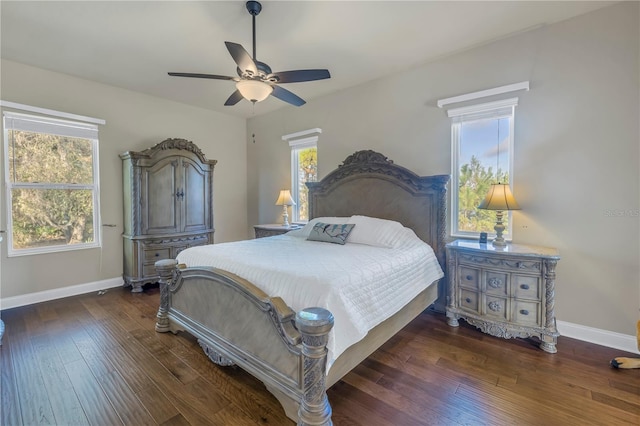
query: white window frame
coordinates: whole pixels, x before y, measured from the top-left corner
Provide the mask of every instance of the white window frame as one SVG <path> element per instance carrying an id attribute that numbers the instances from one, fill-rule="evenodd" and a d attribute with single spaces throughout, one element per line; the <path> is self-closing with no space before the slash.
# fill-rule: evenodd
<path id="1" fill-rule="evenodd" d="M 77 121 L 64 120 L 50 117 L 3 111 L 4 158 L 7 229 L 7 236 L 8 248 L 7 253 L 8 257 L 97 248 L 101 247 L 101 239 L 99 165 L 98 125 Z M 58 245 L 34 248 L 18 249 L 13 249 L 12 202 L 12 189 L 86 189 L 92 191 L 93 199 L 93 217 L 94 237 L 92 242 L 67 245 Z M 14 129 L 39 133 L 52 134 L 91 140 L 92 147 L 93 184 L 63 183 L 41 183 L 13 182 L 10 176 L 9 155 L 10 131 Z M 66 117 L 71 116 L 65 113 L 49 110 L 45 111 L 51 115 Z M 24 110 L 40 112 L 33 107 L 24 106 Z M 3 101 L 3 106 L 13 106 Z M 104 121 L 96 119 L 91 119 L 99 123 Z"/>
<path id="2" fill-rule="evenodd" d="M 509 151 L 509 164 L 508 168 L 509 178 L 509 185 L 513 193 L 514 171 L 514 150 L 515 108 L 518 103 L 518 97 L 472 105 L 448 110 L 447 114 L 451 119 L 452 174 L 451 197 L 451 233 L 452 237 L 479 239 L 480 232 L 463 231 L 458 229 L 458 221 L 459 169 L 461 165 L 459 161 L 461 136 L 460 130 L 462 123 L 487 119 L 492 119 L 510 118 L 508 147 Z M 512 237 L 512 231 L 513 225 L 511 212 L 507 210 L 508 220 L 507 229 L 505 229 L 505 240 L 510 241 Z M 488 232 L 488 236 L 495 237 L 495 232 Z"/>
<path id="3" fill-rule="evenodd" d="M 298 174 L 299 168 L 299 151 L 313 147 L 317 148 L 318 144 L 319 136 L 323 131 L 319 128 L 315 128 L 286 135 L 281 138 L 288 142 L 291 152 L 291 191 L 292 197 L 296 204 L 295 206 L 292 206 L 292 223 L 306 223 L 300 220 L 299 215 L 300 204 L 299 199 L 299 178 Z"/>

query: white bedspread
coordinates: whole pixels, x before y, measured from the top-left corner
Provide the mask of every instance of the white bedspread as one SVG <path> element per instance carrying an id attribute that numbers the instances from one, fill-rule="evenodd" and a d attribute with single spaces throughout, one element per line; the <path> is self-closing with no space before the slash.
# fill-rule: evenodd
<path id="1" fill-rule="evenodd" d="M 406 228 L 406 241 L 398 248 L 384 248 L 348 243 L 344 245 L 309 241 L 297 231 L 274 237 L 195 247 L 182 251 L 176 260 L 189 266 L 211 266 L 231 272 L 246 279 L 271 296 L 279 296 L 295 311 L 310 307 L 323 307 L 332 312 L 336 321 L 328 342 L 329 356 L 327 370 L 336 358 L 346 349 L 366 336 L 369 330 L 397 312 L 406 304 L 435 281 L 444 276 L 431 247 L 422 241 L 410 230 Z"/>

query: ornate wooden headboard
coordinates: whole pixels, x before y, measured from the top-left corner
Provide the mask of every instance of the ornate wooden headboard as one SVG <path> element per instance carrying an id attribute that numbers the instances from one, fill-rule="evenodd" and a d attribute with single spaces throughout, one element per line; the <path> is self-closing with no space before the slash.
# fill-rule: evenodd
<path id="1" fill-rule="evenodd" d="M 418 237 L 431 245 L 443 269 L 445 268 L 446 206 L 446 190 L 450 175 L 439 175 L 422 177 L 403 167 L 397 165 L 383 155 L 371 150 L 357 151 L 345 159 L 343 163 L 319 182 L 307 183 L 309 190 L 309 207 L 310 217 L 363 215 L 397 221 L 414 230 Z"/>

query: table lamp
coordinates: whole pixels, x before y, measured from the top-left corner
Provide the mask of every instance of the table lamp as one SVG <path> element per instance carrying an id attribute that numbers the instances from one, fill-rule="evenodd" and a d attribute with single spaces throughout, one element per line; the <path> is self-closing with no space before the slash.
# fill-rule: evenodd
<path id="1" fill-rule="evenodd" d="M 492 184 L 485 198 L 478 207 L 479 209 L 496 210 L 496 224 L 494 228 L 496 232 L 496 237 L 493 242 L 493 245 L 499 247 L 503 247 L 507 245 L 502 235 L 505 229 L 505 227 L 502 221 L 503 217 L 503 211 L 507 210 L 519 210 L 520 208 L 513 195 L 508 184 L 496 183 L 498 184 Z"/>
<path id="2" fill-rule="evenodd" d="M 291 194 L 289 190 L 281 190 L 278 198 L 275 205 L 279 205 L 283 206 L 283 226 L 288 227 L 290 226 L 288 219 L 288 209 L 287 211 L 288 206 L 297 205 L 292 198 Z"/>

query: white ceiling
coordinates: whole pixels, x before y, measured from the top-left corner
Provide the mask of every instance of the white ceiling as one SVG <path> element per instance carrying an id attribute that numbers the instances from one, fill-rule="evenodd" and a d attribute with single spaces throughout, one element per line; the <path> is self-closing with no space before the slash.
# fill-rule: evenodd
<path id="1" fill-rule="evenodd" d="M 253 106 L 245 100 L 230 108 L 222 105 L 235 88 L 231 81 L 180 78 L 167 76 L 167 71 L 217 74 L 235 76 L 236 66 L 225 47 L 224 40 L 239 43 L 252 53 L 251 18 L 243 1 L 112 1 L 42 2 L 1 0 L 1 58 L 241 117 L 262 114 L 280 108 L 296 108 L 272 97 Z M 328 68 L 333 76 L 330 80 L 282 85 L 308 101 L 317 97 L 419 65 L 437 58 L 522 31 L 562 20 L 612 4 L 607 1 L 304 1 L 263 1 L 263 10 L 257 18 L 257 59 L 269 64 L 274 71 L 315 68 Z"/>

